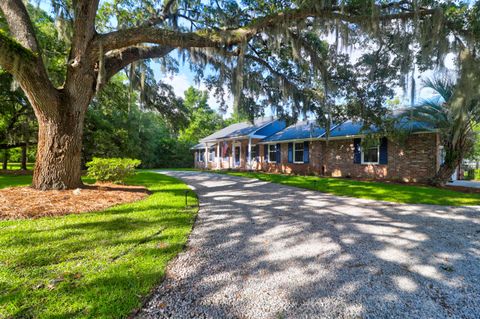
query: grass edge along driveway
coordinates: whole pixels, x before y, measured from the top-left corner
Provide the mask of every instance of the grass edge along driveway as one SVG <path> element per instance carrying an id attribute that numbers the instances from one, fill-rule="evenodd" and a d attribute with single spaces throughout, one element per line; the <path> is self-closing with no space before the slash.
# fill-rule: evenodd
<path id="1" fill-rule="evenodd" d="M 128 184 L 145 185 L 153 194 L 138 202 L 116 206 L 100 212 L 68 215 L 60 217 L 28 220 L 0 221 L 0 313 L 0 317 L 68 318 L 126 318 L 132 311 L 140 306 L 143 298 L 162 280 L 167 263 L 183 249 L 197 213 L 197 200 L 193 192 L 189 192 L 189 204 L 196 205 L 185 209 L 185 191 L 189 189 L 187 185 L 175 178 L 151 172 L 141 172 L 129 180 Z"/>
<path id="2" fill-rule="evenodd" d="M 255 178 L 264 181 L 313 190 L 340 196 L 344 196 L 401 203 L 416 204 L 449 205 L 450 206 L 461 206 L 480 205 L 480 194 L 459 192 L 447 189 L 425 186 L 380 182 L 366 181 L 361 181 L 350 179 L 325 177 L 289 175 L 254 172 L 222 171 L 216 171 L 216 172 L 229 175 L 250 178 Z"/>

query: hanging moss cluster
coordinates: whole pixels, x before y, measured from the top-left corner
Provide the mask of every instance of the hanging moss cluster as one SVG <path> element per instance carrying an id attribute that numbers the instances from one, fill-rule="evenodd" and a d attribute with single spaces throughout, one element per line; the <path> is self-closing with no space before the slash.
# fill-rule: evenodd
<path id="1" fill-rule="evenodd" d="M 0 30 L 0 41 L 5 51 L 9 52 L 13 52 L 16 55 L 23 59 L 31 60 L 35 60 L 38 56 L 38 54 L 26 48 L 17 41 L 9 36 L 7 32 Z"/>

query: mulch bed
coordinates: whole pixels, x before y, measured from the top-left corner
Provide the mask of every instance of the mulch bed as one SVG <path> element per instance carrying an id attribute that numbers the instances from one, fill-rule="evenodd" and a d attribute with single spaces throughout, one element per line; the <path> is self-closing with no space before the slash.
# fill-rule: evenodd
<path id="1" fill-rule="evenodd" d="M 137 201 L 148 196 L 149 192 L 144 186 L 130 186 L 110 184 L 97 184 L 88 186 L 75 190 L 41 191 L 33 189 L 30 187 L 13 187 L 0 190 L 0 219 L 15 219 L 36 218 L 50 216 L 59 216 L 69 214 L 75 214 L 101 210 L 119 204 Z"/>

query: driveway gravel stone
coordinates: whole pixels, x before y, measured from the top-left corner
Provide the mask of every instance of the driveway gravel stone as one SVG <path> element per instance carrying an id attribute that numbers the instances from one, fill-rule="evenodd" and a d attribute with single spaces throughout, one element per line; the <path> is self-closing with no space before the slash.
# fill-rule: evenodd
<path id="1" fill-rule="evenodd" d="M 201 172 L 172 172 L 165 173 L 180 178 L 193 187 L 200 198 L 200 211 L 186 249 L 168 266 L 166 278 L 154 292 L 139 314 L 138 318 L 480 318 L 480 207 L 453 207 L 399 204 L 336 196 L 244 178 Z"/>

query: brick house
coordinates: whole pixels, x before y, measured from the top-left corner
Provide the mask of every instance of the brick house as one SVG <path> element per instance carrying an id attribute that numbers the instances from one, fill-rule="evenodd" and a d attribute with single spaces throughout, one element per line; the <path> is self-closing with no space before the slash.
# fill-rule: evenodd
<path id="1" fill-rule="evenodd" d="M 441 163 L 441 148 L 437 131 L 419 123 L 407 123 L 411 132 L 403 141 L 399 142 L 383 137 L 368 147 L 362 147 L 364 136 L 361 123 L 349 121 L 333 126 L 328 135 L 325 130 L 313 122 L 305 121 L 286 127 L 284 121 L 270 118 L 256 120 L 254 124 L 244 123 L 234 124 L 202 139 L 200 144 L 195 146 L 195 167 L 207 169 L 225 169 L 256 170 L 268 172 L 292 174 L 311 174 L 327 176 L 393 180 L 401 180 L 407 182 L 425 181 L 436 173 Z"/>

